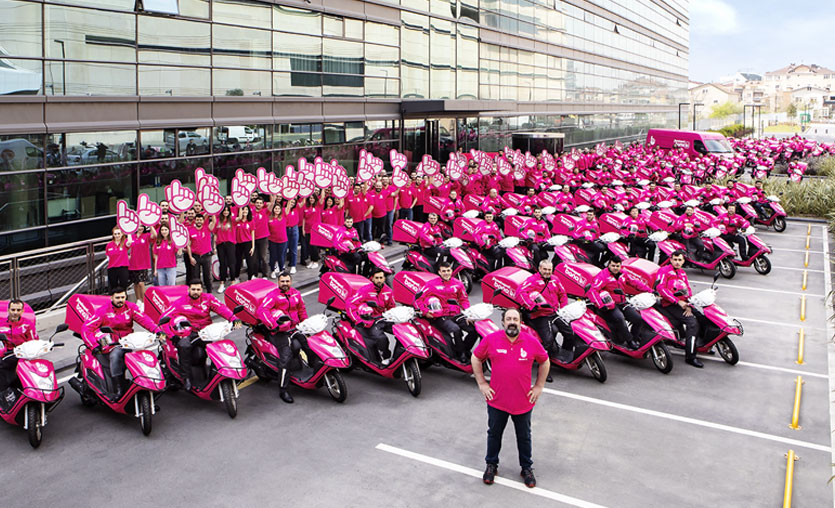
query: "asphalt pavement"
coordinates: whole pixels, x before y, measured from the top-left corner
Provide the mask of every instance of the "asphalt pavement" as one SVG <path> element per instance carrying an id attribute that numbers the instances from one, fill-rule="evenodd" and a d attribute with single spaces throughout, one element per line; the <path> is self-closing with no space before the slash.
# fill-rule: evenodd
<path id="1" fill-rule="evenodd" d="M 586 369 L 570 372 L 556 370 L 533 414 L 534 460 L 539 487 L 527 490 L 521 482 L 511 425 L 506 431 L 497 485 L 481 484 L 486 438 L 486 407 L 471 376 L 436 366 L 423 372 L 423 391 L 417 399 L 410 396 L 402 380 L 389 380 L 354 371 L 346 375 L 349 394 L 345 404 L 334 403 L 325 391 L 292 390 L 296 403 L 281 403 L 276 384 L 257 382 L 241 389 L 238 418 L 231 420 L 219 405 L 177 392 L 161 397 L 152 435 L 144 438 L 135 419 L 97 408 L 85 409 L 69 386 L 65 402 L 50 416 L 42 446 L 33 452 L 20 428 L 1 426 L 3 507 L 42 505 L 68 507 L 190 505 L 209 506 L 386 506 L 409 507 L 446 506 L 454 503 L 481 506 L 601 506 L 616 507 L 777 506 L 782 501 L 787 451 L 792 448 L 799 456 L 794 473 L 794 506 L 832 506 L 832 432 L 830 412 L 830 348 L 823 297 L 829 290 L 824 226 L 813 223 L 808 267 L 804 267 L 807 224 L 792 221 L 784 234 L 763 231 L 762 238 L 774 247 L 772 273 L 762 277 L 751 268 L 741 269 L 733 280 L 719 280 L 718 304 L 744 324 L 744 336 L 734 337 L 742 362 L 732 367 L 717 357 L 705 356 L 705 369 L 689 367 L 678 354 L 671 374 L 660 374 L 648 360 L 634 360 L 609 354 L 604 356 L 609 377 L 605 385 L 595 381 Z M 799 430 L 789 429 L 797 375 L 804 379 Z M 712 274 L 688 271 L 695 291 L 709 286 Z M 321 311 L 314 286 L 303 289 L 310 313 Z M 805 334 L 805 363 L 797 365 L 797 335 L 802 327 Z M 801 298 L 806 295 L 806 320 L 800 321 Z M 480 288 L 474 289 L 470 302 L 482 301 Z M 809 271 L 807 289 L 801 289 L 803 270 Z M 232 335 L 242 345 L 243 332 Z"/>

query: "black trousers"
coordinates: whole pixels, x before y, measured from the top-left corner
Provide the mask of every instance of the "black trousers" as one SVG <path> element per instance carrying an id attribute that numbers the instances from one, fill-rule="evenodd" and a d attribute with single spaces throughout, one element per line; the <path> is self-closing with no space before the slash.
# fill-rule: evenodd
<path id="1" fill-rule="evenodd" d="M 310 244 L 311 234 L 307 232 L 307 234 L 302 235 L 301 242 L 301 260 L 304 264 L 305 261 L 319 262 L 319 248 L 316 246 Z"/>
<path id="2" fill-rule="evenodd" d="M 638 340 L 638 332 L 643 323 L 639 313 L 632 307 L 624 305 L 619 306 L 617 305 L 612 309 L 599 308 L 598 313 L 608 324 L 614 335 L 619 342 L 624 343 L 632 339 Z M 632 330 L 631 334 L 626 325 L 626 319 L 632 324 Z"/>
<path id="3" fill-rule="evenodd" d="M 438 263 L 444 256 L 448 254 L 449 250 L 442 245 L 435 245 L 423 249 L 423 253 L 429 260 L 432 264 L 434 268 L 437 268 Z"/>
<path id="4" fill-rule="evenodd" d="M 697 237 L 687 239 L 683 239 L 683 242 L 690 258 L 694 260 L 699 260 L 704 257 L 705 249 L 703 241 Z"/>
<path id="5" fill-rule="evenodd" d="M 191 279 L 196 278 L 201 278 L 204 286 L 204 290 L 208 292 L 212 292 L 212 283 L 213 277 L 211 272 L 212 256 L 211 252 L 204 254 L 191 256 L 196 260 L 196 265 L 191 265 L 190 260 L 186 259 L 185 261 L 186 269 L 186 283 L 190 282 Z"/>
<path id="6" fill-rule="evenodd" d="M 107 271 L 108 286 L 111 291 L 115 288 L 120 287 L 123 289 L 127 289 L 130 284 L 129 277 L 129 270 L 127 266 L 122 267 L 108 268 Z"/>
<path id="7" fill-rule="evenodd" d="M 655 251 L 655 245 L 646 238 L 638 237 L 633 237 L 629 239 L 629 255 L 633 257 L 642 257 L 650 260 L 654 259 Z"/>
<path id="8" fill-rule="evenodd" d="M 423 205 L 417 205 L 413 207 L 413 213 L 414 219 L 412 220 L 419 222 L 425 222 L 426 218 L 424 214 Z"/>
<path id="9" fill-rule="evenodd" d="M 268 338 L 269 342 L 276 348 L 279 355 L 278 362 L 278 367 L 281 369 L 288 369 L 293 356 L 292 339 L 290 332 L 286 332 L 274 331 L 276 332 L 271 332 Z"/>
<path id="10" fill-rule="evenodd" d="M 17 384 L 17 378 L 16 369 L 18 360 L 15 356 L 11 356 L 4 359 L 0 359 L 0 393 L 9 387 Z"/>
<path id="11" fill-rule="evenodd" d="M 177 340 L 176 345 L 178 352 L 178 358 L 180 367 L 186 379 L 193 379 L 193 367 L 195 364 L 202 367 L 202 363 L 205 359 L 206 355 L 205 349 L 207 344 L 198 338 L 196 332 L 192 332 L 188 337 L 181 337 Z"/>
<path id="12" fill-rule="evenodd" d="M 246 260 L 248 278 L 251 279 L 257 276 L 257 268 L 254 261 L 254 257 L 249 253 L 252 246 L 251 241 L 244 241 L 246 242 L 237 243 L 235 249 L 235 253 L 234 278 L 236 279 L 240 277 L 243 261 Z"/>
<path id="13" fill-rule="evenodd" d="M 367 346 L 369 359 L 375 363 L 380 363 L 381 359 L 387 359 L 391 357 L 391 352 L 389 349 L 389 340 L 385 332 L 391 332 L 392 327 L 392 323 L 381 321 L 377 321 L 372 326 L 368 327 L 357 325 L 355 329 L 359 332 Z"/>
<path id="14" fill-rule="evenodd" d="M 606 251 L 606 247 L 604 243 L 599 240 L 593 240 L 595 241 L 581 242 L 580 246 L 589 254 L 592 264 L 599 265 L 601 261 L 603 253 Z"/>
<path id="15" fill-rule="evenodd" d="M 372 238 L 378 241 L 382 241 L 382 238 L 385 234 L 386 220 L 386 216 L 381 217 L 372 217 Z"/>
<path id="16" fill-rule="evenodd" d="M 541 260 L 548 259 L 548 252 L 553 250 L 553 247 L 545 242 L 532 242 L 530 246 L 532 257 L 533 265 L 534 269 L 538 269 L 539 264 Z"/>
<path id="17" fill-rule="evenodd" d="M 456 316 L 444 316 L 430 319 L 430 323 L 444 334 L 451 342 L 453 349 L 456 353 L 469 353 L 478 338 L 474 325 L 468 322 L 464 316 L 460 314 Z M 463 336 L 466 331 L 466 337 Z"/>
<path id="18" fill-rule="evenodd" d="M 236 262 L 235 244 L 232 242 L 224 242 L 217 245 L 217 253 L 218 253 L 220 277 L 221 282 L 225 282 L 234 279 L 234 269 Z"/>
<path id="19" fill-rule="evenodd" d="M 252 271 L 253 272 L 250 278 L 257 276 L 259 272 L 266 277 L 272 271 L 269 265 L 269 261 L 268 256 L 269 252 L 268 247 L 268 237 L 255 240 L 255 251 L 253 258 L 254 267 Z M 247 266 L 247 271 L 250 272 L 250 265 L 248 261 Z"/>
<path id="20" fill-rule="evenodd" d="M 362 255 L 358 252 L 348 252 L 339 254 L 339 257 L 347 266 L 349 273 L 357 273 L 357 267 L 360 263 L 362 259 Z"/>
<path id="21" fill-rule="evenodd" d="M 686 343 L 685 347 L 687 359 L 695 358 L 696 337 L 700 334 L 700 327 L 697 319 L 695 313 L 688 317 L 684 315 L 684 310 L 678 305 L 672 305 L 668 306 L 657 306 L 658 310 L 669 320 L 672 326 L 684 332 L 686 339 Z"/>
<path id="22" fill-rule="evenodd" d="M 494 246 L 488 248 L 484 248 L 482 252 L 487 259 L 489 263 L 490 267 L 490 271 L 494 271 L 499 268 L 502 259 L 505 253 L 505 250 L 495 244 Z"/>
<path id="23" fill-rule="evenodd" d="M 576 346 L 575 336 L 569 324 L 565 323 L 559 319 L 554 319 L 554 315 L 547 315 L 529 319 L 529 325 L 537 332 L 544 347 L 549 354 L 555 354 L 560 348 L 556 342 L 556 331 L 558 331 L 563 337 L 562 349 L 571 350 Z M 555 325 L 557 330 L 553 330 Z"/>
<path id="24" fill-rule="evenodd" d="M 531 416 L 532 410 L 525 413 L 514 415 L 488 405 L 488 428 L 487 451 L 485 459 L 487 464 L 494 464 L 498 466 L 503 434 L 509 418 L 513 420 L 516 437 L 519 463 L 522 468 L 531 468 L 533 464 L 532 457 Z"/>
<path id="25" fill-rule="evenodd" d="M 733 249 L 733 245 L 736 244 L 738 248 L 739 254 L 741 259 L 744 260 L 748 259 L 747 246 L 747 240 L 742 236 L 738 234 L 726 234 L 721 236 Z"/>

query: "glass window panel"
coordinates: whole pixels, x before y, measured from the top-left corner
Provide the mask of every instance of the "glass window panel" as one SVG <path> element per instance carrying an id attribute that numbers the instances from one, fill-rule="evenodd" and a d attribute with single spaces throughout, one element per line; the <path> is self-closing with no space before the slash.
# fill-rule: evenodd
<path id="1" fill-rule="evenodd" d="M 404 65 L 401 70 L 402 74 L 401 85 L 401 96 L 404 98 L 426 98 L 429 94 L 429 71 L 425 69 L 416 68 Z"/>
<path id="2" fill-rule="evenodd" d="M 399 49 L 395 47 L 381 46 L 365 44 L 365 74 L 371 76 L 376 76 L 395 77 L 399 76 Z"/>
<path id="3" fill-rule="evenodd" d="M 344 23 L 345 35 L 344 33 L 345 38 L 364 40 L 363 26 L 364 22 L 360 20 L 345 18 Z"/>
<path id="4" fill-rule="evenodd" d="M 272 50 L 270 32 L 223 25 L 213 25 L 212 33 L 213 61 L 213 66 L 237 67 L 263 69 L 269 69 L 272 64 L 270 60 Z"/>
<path id="5" fill-rule="evenodd" d="M 267 71 L 233 70 L 220 69 L 213 69 L 213 95 L 236 96 L 269 96 L 271 93 L 271 73 Z"/>
<path id="6" fill-rule="evenodd" d="M 219 181 L 219 188 L 222 194 L 226 195 L 231 192 L 231 182 L 236 172 L 239 168 L 248 173 L 256 174 L 259 167 L 263 167 L 270 171 L 272 167 L 272 155 L 268 152 L 240 154 L 229 156 L 227 155 L 214 158 L 213 175 L 217 177 Z M 280 176 L 284 176 L 282 171 Z"/>
<path id="7" fill-rule="evenodd" d="M 205 19 L 209 18 L 209 0 L 178 0 L 179 2 L 180 14 L 181 16 Z"/>
<path id="8" fill-rule="evenodd" d="M 144 160 L 150 159 L 176 157 L 176 142 L 175 144 L 176 134 L 176 129 L 167 129 L 163 130 L 144 130 L 140 132 L 140 137 L 141 141 L 140 148 L 140 158 Z"/>
<path id="9" fill-rule="evenodd" d="M 429 0 L 401 0 L 401 5 L 407 7 L 428 12 L 429 10 Z"/>
<path id="10" fill-rule="evenodd" d="M 364 122 L 345 122 L 345 134 L 346 142 L 351 143 L 361 142 L 365 140 L 365 127 Z"/>
<path id="11" fill-rule="evenodd" d="M 178 129 L 176 132 L 176 143 L 174 139 L 175 132 L 170 130 L 165 131 L 165 143 L 167 147 L 175 147 L 179 156 L 183 156 L 206 155 L 210 153 L 211 145 L 211 129 L 207 127 L 205 128 L 196 128 Z"/>
<path id="12" fill-rule="evenodd" d="M 457 98 L 462 99 L 478 99 L 478 85 L 479 75 L 478 71 L 466 71 L 458 70 L 456 74 L 457 84 Z"/>
<path id="13" fill-rule="evenodd" d="M 92 60 L 111 62 L 136 62 L 135 33 L 135 15 L 51 5 L 46 5 L 44 35 L 46 57 L 55 59 Z"/>
<path id="14" fill-rule="evenodd" d="M 280 96 L 321 97 L 322 91 L 321 83 L 322 79 L 321 74 L 314 73 L 294 72 L 273 72 L 273 96 Z"/>
<path id="15" fill-rule="evenodd" d="M 404 141 L 402 153 L 407 157 L 412 164 L 417 164 L 425 152 L 425 120 L 405 120 L 403 129 L 404 133 L 403 137 Z"/>
<path id="16" fill-rule="evenodd" d="M 450 0 L 430 0 L 430 10 L 433 14 L 437 14 L 445 16 L 454 16 L 455 10 L 455 4 L 458 0 L 453 0 L 451 3 Z M 452 8 L 450 4 L 452 3 Z"/>
<path id="17" fill-rule="evenodd" d="M 433 68 L 438 67 L 448 68 L 455 65 L 455 35 L 453 31 L 453 24 L 449 22 L 438 20 L 433 18 L 430 36 L 430 44 L 431 64 Z"/>
<path id="18" fill-rule="evenodd" d="M 43 94 L 43 89 L 42 62 L 38 60 L 23 60 L 2 58 L 0 61 L 0 95 L 39 95 Z"/>
<path id="19" fill-rule="evenodd" d="M 368 42 L 398 46 L 399 44 L 399 27 L 380 23 L 366 22 L 365 27 L 365 40 Z"/>
<path id="20" fill-rule="evenodd" d="M 214 0 L 212 3 L 212 21 L 216 22 L 270 29 L 272 23 L 270 6 L 264 3 L 260 3 L 244 0 Z"/>
<path id="21" fill-rule="evenodd" d="M 273 70 L 297 72 L 321 72 L 322 50 L 322 39 L 317 37 L 276 32 L 273 35 Z"/>
<path id="22" fill-rule="evenodd" d="M 136 95 L 136 69 L 134 65 L 102 64 L 75 62 L 68 62 L 46 61 L 45 66 L 45 88 L 47 95 Z"/>
<path id="23" fill-rule="evenodd" d="M 322 124 L 281 124 L 274 126 L 273 146 L 277 148 L 284 148 L 315 145 L 322 144 Z"/>
<path id="24" fill-rule="evenodd" d="M 31 173 L 0 173 L 0 203 L 4 204 L 0 209 L 0 231 L 8 231 L 44 225 L 43 200 L 43 172 L 33 172 Z"/>
<path id="25" fill-rule="evenodd" d="M 454 71 L 447 69 L 441 69 L 433 68 L 431 71 L 431 80 L 430 84 L 431 98 L 451 99 L 455 97 L 455 86 L 456 80 Z"/>
<path id="26" fill-rule="evenodd" d="M 273 6 L 273 29 L 290 32 L 314 35 L 322 35 L 322 21 L 320 13 L 307 10 L 283 6 Z"/>
<path id="27" fill-rule="evenodd" d="M 200 167 L 208 170 L 211 166 L 212 158 L 194 158 L 174 160 L 164 160 L 147 162 L 139 164 L 139 183 L 138 194 L 147 193 L 150 199 L 158 202 L 164 199 L 164 188 L 174 180 L 178 180 L 193 191 L 195 190 L 194 175 L 194 170 Z"/>
<path id="28" fill-rule="evenodd" d="M 238 125 L 236 126 L 221 126 L 213 128 L 213 141 L 212 139 L 214 153 L 234 152 L 245 151 L 264 150 L 267 137 L 267 128 L 263 125 Z"/>
<path id="29" fill-rule="evenodd" d="M 0 57 L 11 56 L 41 57 L 41 4 L 8 0 L 0 0 L 0 49 Z"/>
<path id="30" fill-rule="evenodd" d="M 400 142 L 392 139 L 387 141 L 369 141 L 363 147 L 369 152 L 383 160 L 384 164 L 384 170 L 390 172 L 392 168 L 390 162 L 390 151 L 393 149 L 399 149 Z"/>
<path id="31" fill-rule="evenodd" d="M 311 162 L 317 157 L 322 155 L 322 147 L 307 147 L 302 148 L 273 152 L 273 169 L 276 174 L 284 176 L 287 165 L 297 166 L 299 158 L 305 158 Z"/>
<path id="32" fill-rule="evenodd" d="M 323 39 L 323 72 L 328 73 L 353 74 L 364 74 L 363 44 L 358 42 L 354 42 L 329 39 Z"/>
<path id="33" fill-rule="evenodd" d="M 359 155 L 359 151 L 363 148 L 363 145 L 338 144 L 336 145 L 329 145 L 322 148 L 322 157 L 326 160 L 331 160 L 335 159 L 345 168 L 346 172 L 349 176 L 353 176 L 356 172 Z"/>
<path id="34" fill-rule="evenodd" d="M 136 180 L 135 165 L 118 164 L 98 167 L 90 167 L 65 170 L 51 170 L 46 173 L 47 189 L 47 219 L 50 224 L 59 223 L 71 220 L 82 219 L 115 214 L 118 200 L 125 199 L 129 202 L 133 199 Z"/>
<path id="35" fill-rule="evenodd" d="M 46 162 L 48 167 L 90 165 L 136 160 L 136 131 L 111 131 L 103 132 L 56 134 L 47 135 Z"/>
<path id="36" fill-rule="evenodd" d="M 366 121 L 365 126 L 367 134 L 367 140 L 371 141 L 390 140 L 399 140 L 399 122 L 396 120 L 380 120 L 378 121 Z"/>
<path id="37" fill-rule="evenodd" d="M 365 96 L 369 97 L 388 98 L 395 98 L 400 96 L 399 87 L 400 81 L 396 79 L 374 78 L 365 78 Z"/>
<path id="38" fill-rule="evenodd" d="M 139 16 L 138 21 L 139 26 L 138 53 L 139 62 L 175 65 L 194 65 L 207 66 L 211 65 L 210 44 L 210 37 L 211 24 L 205 23 L 153 16 Z"/>
<path id="39" fill-rule="evenodd" d="M 364 96 L 365 77 L 361 76 L 348 76 L 341 74 L 322 74 L 323 84 L 322 92 L 324 97 L 333 96 Z"/>
<path id="40" fill-rule="evenodd" d="M 42 168 L 44 156 L 43 149 L 43 135 L 26 134 L 15 135 L 0 135 L 0 172 L 4 172 L 21 170 Z"/>
<path id="41" fill-rule="evenodd" d="M 346 139 L 345 134 L 345 127 L 343 123 L 325 123 L 323 126 L 323 130 L 324 144 L 345 143 Z"/>
<path id="42" fill-rule="evenodd" d="M 342 37 L 344 36 L 344 22 L 342 17 L 325 15 L 323 17 L 323 35 L 327 35 L 331 36 Z"/>
<path id="43" fill-rule="evenodd" d="M 171 67 L 139 65 L 139 95 L 152 96 L 210 96 L 210 69 Z"/>
<path id="44" fill-rule="evenodd" d="M 135 7 L 135 0 L 63 0 L 62 3 L 78 5 L 86 7 L 100 7 L 114 10 L 127 11 L 134 11 Z"/>

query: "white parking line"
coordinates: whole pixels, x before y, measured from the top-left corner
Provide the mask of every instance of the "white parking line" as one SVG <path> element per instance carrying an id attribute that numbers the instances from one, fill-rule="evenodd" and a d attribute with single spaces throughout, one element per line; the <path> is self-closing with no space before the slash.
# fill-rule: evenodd
<path id="1" fill-rule="evenodd" d="M 470 476 L 481 480 L 483 473 L 475 469 L 407 450 L 381 443 L 374 447 L 378 450 L 383 451 L 406 458 Z M 526 487 L 523 483 L 496 476 L 495 483 L 501 485 L 534 495 L 561 502 L 573 506 L 585 508 L 603 508 L 603 506 L 566 495 L 536 487 L 532 488 Z"/>
<path id="2" fill-rule="evenodd" d="M 785 234 L 783 233 L 762 231 L 759 230 L 755 233 L 757 236 L 762 235 L 767 235 L 776 237 L 791 238 L 800 238 L 804 239 L 808 236 L 804 234 L 802 235 Z"/>
<path id="3" fill-rule="evenodd" d="M 807 268 L 800 268 L 790 267 L 778 266 L 772 265 L 772 269 L 788 270 L 797 271 L 805 271 L 817 273 L 824 273 L 824 270 L 811 269 Z"/>
<path id="4" fill-rule="evenodd" d="M 722 288 L 728 288 L 748 290 L 752 291 L 785 294 L 795 295 L 799 296 L 804 295 L 810 297 L 818 297 L 823 298 L 824 294 L 819 294 L 803 292 L 799 292 L 779 290 L 761 288 L 757 287 L 746 286 L 726 284 L 717 284 L 717 287 Z M 695 280 L 689 280 L 693 284 L 699 284 L 710 285 L 713 283 L 711 282 Z"/>
<path id="5" fill-rule="evenodd" d="M 774 248 L 771 250 L 775 251 L 794 252 L 804 252 L 802 253 L 809 252 L 815 254 L 822 254 L 823 252 L 824 251 L 814 250 L 799 249 L 781 248 Z"/>
<path id="6" fill-rule="evenodd" d="M 798 370 L 750 362 L 740 361 L 735 365 L 762 369 L 790 373 L 794 375 L 801 375 L 807 377 L 813 377 L 817 378 L 828 379 L 828 375 L 824 374 L 809 372 Z M 698 358 L 705 360 L 725 363 L 724 359 L 706 355 L 700 354 Z M 671 353 L 681 356 L 685 355 L 684 351 L 672 350 Z"/>
<path id="7" fill-rule="evenodd" d="M 58 385 L 62 384 L 66 382 L 71 378 L 75 376 L 75 373 L 68 375 L 58 379 L 56 381 Z"/>
<path id="8" fill-rule="evenodd" d="M 802 447 L 818 451 L 831 452 L 831 447 L 809 442 L 786 438 L 779 436 L 751 430 L 668 413 L 628 405 L 547 388 L 542 392 L 554 395 L 632 412 L 704 427 L 781 443 L 793 446 Z"/>
<path id="9" fill-rule="evenodd" d="M 777 326 L 782 326 L 794 328 L 796 329 L 801 327 L 801 324 L 786 322 L 778 322 L 774 321 L 757 319 L 739 316 L 729 316 L 743 322 L 743 326 L 746 321 L 758 323 L 767 324 Z M 812 330 L 821 331 L 825 328 L 818 327 L 802 326 L 804 328 L 807 330 Z"/>
<path id="10" fill-rule="evenodd" d="M 827 340 L 827 360 L 828 371 L 830 375 L 829 382 L 829 403 L 831 444 L 835 447 L 835 402 L 832 397 L 835 390 L 835 379 L 831 378 L 835 367 L 835 343 L 831 340 Z M 826 228 L 822 228 L 822 242 L 824 254 L 824 291 L 827 297 L 824 302 L 824 306 L 827 311 L 831 309 L 832 299 L 831 268 L 829 241 L 829 234 Z M 826 337 L 830 338 L 833 337 L 833 324 L 827 313 L 827 318 L 825 319 Z M 832 456 L 830 460 L 832 467 L 829 472 L 835 475 L 835 449 L 833 449 Z M 835 482 L 833 482 L 833 495 L 835 495 Z"/>

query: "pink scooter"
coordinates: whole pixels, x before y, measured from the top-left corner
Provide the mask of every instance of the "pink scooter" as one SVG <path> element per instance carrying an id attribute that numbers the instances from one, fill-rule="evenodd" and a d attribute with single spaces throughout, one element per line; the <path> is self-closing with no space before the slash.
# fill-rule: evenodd
<path id="1" fill-rule="evenodd" d="M 770 260 L 766 254 L 772 254 L 771 248 L 766 244 L 756 235 L 754 227 L 749 227 L 748 229 L 739 233 L 748 241 L 748 258 L 744 260 L 734 257 L 733 262 L 735 265 L 743 267 L 753 266 L 756 271 L 764 276 L 770 273 L 772 266 Z M 751 252 L 752 248 L 756 249 L 753 254 Z"/>
<path id="2" fill-rule="evenodd" d="M 746 219 L 755 224 L 765 225 L 767 227 L 774 227 L 775 231 L 782 232 L 786 230 L 786 219 L 787 215 L 784 209 L 780 203 L 780 197 L 773 195 L 767 196 L 768 209 L 770 213 L 767 219 L 762 219 L 751 204 L 751 197 L 740 197 L 737 201 L 741 206 L 741 210 Z"/>
<path id="3" fill-rule="evenodd" d="M 34 448 L 38 448 L 42 442 L 43 430 L 47 423 L 47 414 L 53 411 L 64 398 L 64 387 L 58 387 L 52 362 L 41 358 L 57 347 L 62 347 L 63 343 L 52 343 L 52 336 L 68 329 L 67 324 L 60 324 L 49 340 L 36 340 L 28 341 L 18 346 L 8 343 L 14 348 L 5 355 L 19 358 L 16 370 L 22 391 L 14 387 L 14 401 L 7 400 L 0 404 L 0 418 L 10 424 L 21 426 L 27 431 L 30 445 Z M 6 341 L 6 337 L 0 333 L 0 344 Z"/>
<path id="4" fill-rule="evenodd" d="M 349 273 L 348 267 L 338 256 L 333 241 L 338 228 L 332 225 L 320 223 L 314 226 L 311 231 L 311 245 L 327 249 L 319 273 L 332 272 Z M 361 260 L 357 267 L 360 274 L 369 275 L 372 268 L 376 267 L 382 269 L 386 274 L 388 284 L 394 271 L 383 254 L 379 252 L 382 248 L 381 243 L 374 241 L 363 243 L 357 251 L 361 256 Z"/>
<path id="5" fill-rule="evenodd" d="M 565 362 L 555 358 L 551 358 L 551 363 L 565 370 L 577 370 L 584 365 L 588 367 L 594 379 L 603 384 L 607 379 L 607 371 L 600 352 L 609 350 L 611 346 L 609 342 L 598 329 L 594 322 L 583 301 L 576 301 L 556 311 L 554 319 L 560 319 L 571 326 L 574 335 L 583 342 L 575 346 L 572 360 Z M 495 271 L 484 278 L 482 282 L 483 296 L 485 302 L 501 308 L 521 308 L 521 304 L 515 300 L 516 290 L 532 273 L 513 267 L 506 267 Z M 524 329 L 538 338 L 536 331 L 524 324 Z"/>
<path id="6" fill-rule="evenodd" d="M 416 314 L 411 307 L 400 306 L 385 312 L 381 318 L 392 323 L 392 329 L 395 341 L 392 359 L 388 365 L 383 365 L 370 359 L 368 346 L 347 315 L 345 303 L 348 298 L 365 285 L 373 283 L 359 275 L 328 272 L 320 278 L 318 301 L 326 304 L 329 309 L 336 312 L 338 318 L 334 326 L 334 334 L 337 340 L 358 360 L 358 364 L 352 364 L 351 368 L 358 366 L 369 372 L 391 379 L 402 376 L 410 393 L 416 398 L 421 392 L 421 375 L 419 362 L 429 358 L 430 352 L 417 329 L 412 323 Z"/>
<path id="7" fill-rule="evenodd" d="M 716 228 L 709 228 L 701 234 L 706 250 L 712 254 L 711 261 L 704 261 L 691 259 L 684 245 L 678 241 L 667 238 L 657 232 L 650 236 L 650 240 L 655 240 L 663 258 L 662 266 L 669 263 L 669 257 L 674 251 L 681 250 L 685 252 L 685 265 L 706 270 L 716 270 L 727 279 L 733 278 L 736 273 L 736 266 L 732 261 L 736 252 L 730 247 L 724 239 L 720 238 L 721 231 Z"/>
<path id="8" fill-rule="evenodd" d="M 98 337 L 82 333 L 81 324 L 100 307 L 109 304 L 110 298 L 106 296 L 92 295 L 74 295 L 68 300 L 66 321 L 70 329 L 84 342 L 79 348 L 79 353 L 76 363 L 76 376 L 69 380 L 70 386 L 79 393 L 83 405 L 89 407 L 101 404 L 120 414 L 133 414 L 139 421 L 142 432 L 147 436 L 152 432 L 152 416 L 156 413 L 155 396 L 163 391 L 166 385 L 165 378 L 154 352 L 158 346 L 156 334 L 147 332 L 134 332 L 114 342 L 109 341 L 112 330 L 104 326 L 100 331 L 111 345 L 119 344 L 126 350 L 125 359 L 126 373 L 130 374 L 130 385 L 119 399 L 114 399 L 108 360 L 98 342 Z"/>
<path id="9" fill-rule="evenodd" d="M 742 324 L 737 320 L 732 318 L 720 307 L 715 303 L 717 291 L 715 284 L 720 274 L 716 274 L 713 279 L 713 284 L 708 288 L 690 297 L 689 301 L 695 309 L 694 313 L 699 321 L 700 333 L 696 341 L 696 353 L 709 353 L 715 345 L 720 355 L 729 365 L 735 365 L 739 360 L 739 353 L 729 335 L 743 335 L 744 331 Z M 686 340 L 678 334 L 673 345 L 684 350 Z"/>
<path id="10" fill-rule="evenodd" d="M 350 366 L 350 359 L 332 336 L 327 330 L 328 318 L 323 314 L 316 314 L 299 323 L 296 328 L 296 332 L 305 336 L 308 347 L 318 359 L 308 358 L 303 362 L 298 358 L 290 363 L 290 382 L 304 389 L 313 390 L 325 386 L 330 396 L 337 402 L 344 402 L 348 396 L 347 385 L 340 370 Z M 269 331 L 257 317 L 256 312 L 262 300 L 276 287 L 274 283 L 259 278 L 228 287 L 224 293 L 227 306 L 238 308 L 243 307 L 236 315 L 248 326 L 245 364 L 252 369 L 259 379 L 267 381 L 278 380 L 279 374 L 278 363 L 280 356 L 276 348 L 268 341 Z"/>
<path id="11" fill-rule="evenodd" d="M 402 243 L 406 243 L 409 247 L 402 266 L 402 270 L 416 270 L 435 274 L 435 264 L 420 250 L 418 240 L 418 232 L 422 223 L 401 219 L 394 222 L 393 231 L 393 240 Z M 452 262 L 453 277 L 461 281 L 465 286 L 468 293 L 472 291 L 473 285 L 473 271 L 475 267 L 472 260 L 465 250 L 463 241 L 455 236 L 444 240 L 443 244 L 449 251 L 448 261 Z"/>
<path id="12" fill-rule="evenodd" d="M 470 361 L 461 362 L 456 354 L 452 345 L 442 332 L 430 324 L 429 320 L 422 316 L 418 316 L 414 319 L 414 324 L 433 353 L 429 361 L 438 364 L 471 374 L 472 368 Z M 440 280 L 439 276 L 423 272 L 399 271 L 394 278 L 393 290 L 395 301 L 403 305 L 414 307 L 415 299 L 420 296 L 428 285 Z M 492 305 L 480 303 L 472 306 L 462 312 L 464 316 L 473 321 L 477 334 L 482 338 L 500 328 L 489 318 L 493 311 Z"/>
<path id="13" fill-rule="evenodd" d="M 650 358 L 657 369 L 666 375 L 673 369 L 673 360 L 664 341 L 676 341 L 676 336 L 668 320 L 654 307 L 657 302 L 656 297 L 651 293 L 639 293 L 626 300 L 639 313 L 644 325 L 639 334 L 642 346 L 635 350 L 613 340 L 614 335 L 607 322 L 593 311 L 588 313 L 595 324 L 611 342 L 613 351 L 628 357 L 636 359 Z M 565 263 L 554 267 L 554 275 L 558 277 L 569 295 L 579 298 L 587 299 L 588 290 L 594 277 L 601 271 L 593 265 L 580 263 L 574 264 Z M 652 274 L 659 268 L 655 264 L 641 258 L 631 258 L 630 266 L 633 271 L 649 266 Z"/>
<path id="14" fill-rule="evenodd" d="M 238 393 L 237 382 L 244 380 L 248 374 L 242 358 L 234 342 L 226 338 L 232 330 L 232 322 L 218 322 L 207 326 L 197 332 L 199 340 L 206 342 L 206 354 L 209 360 L 208 365 L 193 365 L 192 371 L 198 373 L 190 393 L 204 400 L 221 400 L 230 418 L 236 418 Z M 172 340 L 166 340 L 163 345 L 160 357 L 163 370 L 172 387 L 181 388 L 185 379 L 179 361 L 177 348 Z M 181 338 L 190 336 L 193 330 L 189 322 L 183 321 L 180 327 L 167 326 L 169 336 Z M 169 322 L 165 316 L 160 324 L 166 326 Z M 232 312 L 243 310 L 239 306 Z M 174 321 L 180 319 L 175 316 Z"/>

